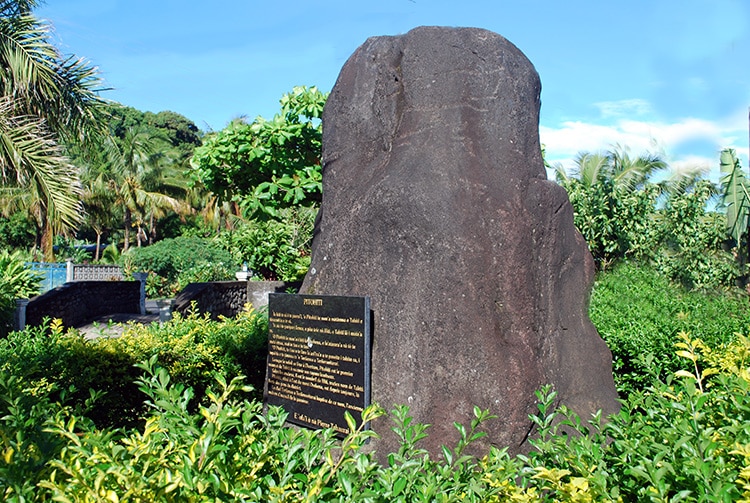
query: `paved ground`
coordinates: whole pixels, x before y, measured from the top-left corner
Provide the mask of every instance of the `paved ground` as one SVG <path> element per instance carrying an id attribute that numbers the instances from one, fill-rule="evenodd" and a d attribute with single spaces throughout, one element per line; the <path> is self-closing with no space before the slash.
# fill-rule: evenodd
<path id="1" fill-rule="evenodd" d="M 77 327 L 86 338 L 109 337 L 119 337 L 122 333 L 124 325 L 129 322 L 148 324 L 159 320 L 159 308 L 155 300 L 146 300 L 146 315 L 137 314 L 117 313 L 98 317 L 90 320 L 84 325 Z"/>

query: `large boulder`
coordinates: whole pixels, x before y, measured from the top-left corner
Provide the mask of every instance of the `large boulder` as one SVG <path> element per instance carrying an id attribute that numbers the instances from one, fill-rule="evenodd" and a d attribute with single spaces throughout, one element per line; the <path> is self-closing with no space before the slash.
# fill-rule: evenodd
<path id="1" fill-rule="evenodd" d="M 573 225 L 572 207 L 563 188 L 547 180 L 537 134 L 541 86 L 537 72 L 521 51 L 503 37 L 482 29 L 421 27 L 400 36 L 369 38 L 346 62 L 325 107 L 323 118 L 323 199 L 314 236 L 312 262 L 301 293 L 370 296 L 374 320 L 372 358 L 372 400 L 389 409 L 396 404 L 408 404 L 416 420 L 432 424 L 423 446 L 437 456 L 441 444 L 452 445 L 458 437 L 453 422 L 469 423 L 475 404 L 499 417 L 487 423 L 488 442 L 522 452 L 532 428 L 528 415 L 536 411 L 535 391 L 547 383 L 554 384 L 559 400 L 586 418 L 598 409 L 610 414 L 618 409 L 609 351 L 586 315 L 594 263 L 582 238 Z M 398 447 L 388 422 L 373 425 L 382 437 L 374 447 L 382 454 Z"/>

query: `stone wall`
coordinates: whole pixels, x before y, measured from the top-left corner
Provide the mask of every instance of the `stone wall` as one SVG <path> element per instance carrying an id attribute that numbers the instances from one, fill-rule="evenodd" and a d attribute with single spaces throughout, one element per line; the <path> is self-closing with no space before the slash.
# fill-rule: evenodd
<path id="1" fill-rule="evenodd" d="M 61 319 L 66 328 L 78 326 L 91 319 L 103 315 L 117 313 L 140 313 L 140 282 L 128 281 L 78 281 L 63 285 L 31 299 L 26 307 L 25 317 L 27 326 L 40 325 L 45 317 Z"/>
<path id="2" fill-rule="evenodd" d="M 195 302 L 197 311 L 201 313 L 209 312 L 212 318 L 217 320 L 219 316 L 233 317 L 242 312 L 246 303 L 250 303 L 256 309 L 260 309 L 266 306 L 268 302 L 268 293 L 283 293 L 290 289 L 297 291 L 301 283 L 289 283 L 278 281 L 229 281 L 223 282 L 191 283 L 180 292 L 175 299 L 172 310 L 184 314 L 190 311 L 192 303 Z"/>
<path id="3" fill-rule="evenodd" d="M 232 317 L 242 312 L 247 299 L 247 281 L 226 281 L 221 282 L 192 283 L 187 286 L 176 296 L 173 306 L 173 311 L 185 314 L 190 311 L 192 303 L 195 302 L 197 311 L 201 313 L 209 312 L 213 319 L 217 319 L 221 316 Z"/>

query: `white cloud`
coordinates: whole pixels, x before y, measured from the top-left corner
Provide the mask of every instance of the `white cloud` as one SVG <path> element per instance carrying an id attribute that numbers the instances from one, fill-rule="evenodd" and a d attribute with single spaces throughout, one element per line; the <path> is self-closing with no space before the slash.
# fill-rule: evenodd
<path id="1" fill-rule="evenodd" d="M 547 160 L 552 164 L 559 163 L 568 169 L 573 166 L 573 160 L 577 153 L 584 151 L 607 151 L 618 145 L 628 148 L 629 152 L 636 155 L 647 152 L 658 154 L 666 158 L 674 171 L 700 167 L 715 170 L 718 166 L 718 155 L 721 148 L 736 148 L 743 166 L 747 168 L 748 126 L 746 110 L 718 121 L 690 117 L 671 122 L 625 119 L 621 118 L 613 121 L 604 120 L 629 107 L 646 107 L 647 103 L 637 103 L 641 100 L 629 100 L 635 103 L 612 104 L 607 106 L 596 105 L 602 110 L 602 123 L 575 121 L 567 121 L 556 127 L 540 126 L 540 139 L 546 148 Z"/>

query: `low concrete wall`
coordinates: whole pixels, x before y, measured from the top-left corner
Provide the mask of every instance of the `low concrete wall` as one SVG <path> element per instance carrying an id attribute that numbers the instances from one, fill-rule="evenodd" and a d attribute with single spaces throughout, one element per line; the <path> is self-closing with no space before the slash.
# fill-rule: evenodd
<path id="1" fill-rule="evenodd" d="M 65 284 L 31 299 L 26 307 L 25 318 L 26 325 L 40 325 L 45 317 L 52 319 L 59 318 L 67 328 L 78 326 L 91 319 L 100 316 L 117 313 L 128 313 L 141 314 L 141 283 L 136 281 L 79 281 Z"/>
<path id="2" fill-rule="evenodd" d="M 70 260 L 67 264 L 67 282 L 78 281 L 121 281 L 125 278 L 121 266 L 109 265 L 73 264 Z"/>
<path id="3" fill-rule="evenodd" d="M 284 282 L 278 281 L 251 281 L 247 283 L 247 294 L 248 302 L 252 304 L 255 309 L 261 309 L 268 305 L 268 293 L 284 293 L 290 285 Z"/>

